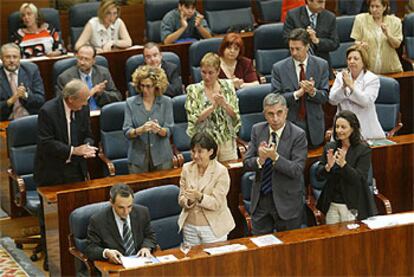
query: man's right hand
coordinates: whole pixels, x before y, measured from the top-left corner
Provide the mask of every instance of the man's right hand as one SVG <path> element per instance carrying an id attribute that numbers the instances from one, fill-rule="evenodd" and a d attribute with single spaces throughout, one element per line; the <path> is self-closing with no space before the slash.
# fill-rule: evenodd
<path id="1" fill-rule="evenodd" d="M 104 257 L 105 257 L 111 262 L 115 264 L 122 264 L 121 258 L 122 254 L 118 251 L 114 249 L 105 249 L 104 252 Z"/>
<path id="2" fill-rule="evenodd" d="M 73 148 L 73 150 L 72 154 L 78 156 L 82 156 L 85 158 L 91 158 L 95 157 L 96 151 L 99 150 L 95 147 L 91 146 L 88 144 L 84 144 Z"/>

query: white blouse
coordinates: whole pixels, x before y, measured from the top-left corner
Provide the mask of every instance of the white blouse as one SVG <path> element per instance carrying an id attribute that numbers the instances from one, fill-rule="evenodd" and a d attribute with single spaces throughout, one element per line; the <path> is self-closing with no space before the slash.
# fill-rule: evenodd
<path id="1" fill-rule="evenodd" d="M 344 110 L 348 110 L 355 113 L 360 123 L 362 136 L 366 139 L 384 138 L 385 134 L 381 126 L 376 112 L 375 103 L 378 96 L 380 85 L 379 77 L 370 71 L 362 71 L 354 82 L 354 90 L 351 92 L 347 86 L 344 90 L 342 72 L 338 73 L 329 95 L 329 102 L 333 105 L 337 105 L 337 113 L 338 113 Z"/>
<path id="2" fill-rule="evenodd" d="M 91 45 L 97 48 L 103 48 L 104 45 L 111 41 L 115 42 L 115 44 L 119 37 L 119 32 L 122 21 L 123 20 L 119 18 L 112 24 L 107 28 L 101 23 L 100 22 L 98 17 L 94 17 L 89 20 L 89 22 L 92 27 L 92 33 L 91 37 L 90 42 Z"/>

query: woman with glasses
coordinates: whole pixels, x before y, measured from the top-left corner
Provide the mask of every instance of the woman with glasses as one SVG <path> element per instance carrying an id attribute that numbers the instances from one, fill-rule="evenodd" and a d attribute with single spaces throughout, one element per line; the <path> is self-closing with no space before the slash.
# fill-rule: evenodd
<path id="1" fill-rule="evenodd" d="M 120 17 L 120 8 L 118 2 L 114 0 L 102 0 L 98 12 L 98 17 L 94 17 L 89 20 L 75 45 L 76 51 L 81 45 L 90 44 L 96 48 L 98 53 L 110 51 L 115 48 L 128 48 L 133 44 L 125 24 Z"/>
<path id="2" fill-rule="evenodd" d="M 172 103 L 171 99 L 163 94 L 168 86 L 167 78 L 163 69 L 145 65 L 139 67 L 132 75 L 133 82 L 139 94 L 126 100 L 125 114 L 123 128 L 124 134 L 129 141 L 128 158 L 128 167 L 130 173 L 139 173 L 172 168 L 172 162 L 173 156 L 169 138 L 171 134 L 173 125 L 173 116 Z"/>

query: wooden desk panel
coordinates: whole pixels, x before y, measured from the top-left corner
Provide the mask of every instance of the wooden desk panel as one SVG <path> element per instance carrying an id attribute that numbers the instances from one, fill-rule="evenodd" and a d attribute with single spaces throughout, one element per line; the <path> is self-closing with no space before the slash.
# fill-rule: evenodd
<path id="1" fill-rule="evenodd" d="M 110 177 L 92 180 L 87 182 L 58 186 L 44 187 L 38 189 L 45 203 L 45 208 L 48 248 L 53 254 L 49 260 L 51 273 L 73 274 L 73 259 L 67 250 L 68 244 L 67 237 L 69 233 L 68 219 L 70 214 L 75 208 L 88 204 L 108 200 L 109 187 L 119 182 L 130 184 L 135 191 L 167 183 L 179 184 L 180 168 L 153 173 L 148 173 Z M 398 144 L 374 148 L 373 155 L 374 176 L 376 177 L 379 190 L 390 199 L 394 212 L 414 210 L 413 178 L 412 173 L 414 169 L 412 159 L 413 155 L 414 135 L 397 136 L 393 139 Z M 231 180 L 231 188 L 227 198 L 230 209 L 236 222 L 236 230 L 230 234 L 232 238 L 241 236 L 241 216 L 238 211 L 238 196 L 240 189 L 240 176 L 242 172 L 242 168 L 231 168 L 230 172 Z M 308 168 L 312 162 L 319 158 L 322 152 L 322 148 L 309 151 L 305 177 L 308 177 Z M 402 162 L 395 162 L 398 158 Z"/>
<path id="2" fill-rule="evenodd" d="M 181 260 L 165 264 L 157 264 L 128 270 L 119 265 L 113 265 L 105 261 L 99 261 L 95 262 L 96 267 L 100 270 L 103 276 L 257 276 L 358 276 L 388 275 L 392 276 L 403 275 L 412 276 L 414 272 L 414 266 L 412 268 L 414 235 L 414 224 L 374 230 L 368 229 L 363 223 L 358 230 L 348 230 L 345 223 L 328 225 L 278 233 L 274 234 L 285 243 L 261 248 L 255 245 L 247 238 L 238 239 L 208 246 L 212 246 L 239 243 L 247 246 L 248 250 L 218 255 L 209 255 L 202 250 L 205 246 L 194 247 L 189 253 L 189 258 L 185 259 L 179 249 L 155 252 L 156 256 L 172 254 Z"/>

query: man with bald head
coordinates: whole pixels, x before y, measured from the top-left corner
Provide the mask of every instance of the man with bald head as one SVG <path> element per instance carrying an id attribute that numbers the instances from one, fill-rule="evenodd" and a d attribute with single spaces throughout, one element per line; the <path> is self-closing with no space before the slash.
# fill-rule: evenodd
<path id="1" fill-rule="evenodd" d="M 90 96 L 89 90 L 86 84 L 80 80 L 75 79 L 66 84 L 61 95 L 45 103 L 39 111 L 38 120 L 38 142 L 35 160 L 34 177 L 38 186 L 45 186 L 83 181 L 87 175 L 87 168 L 86 159 L 95 157 L 96 148 L 92 146 L 93 142 L 90 125 L 88 100 Z"/>

